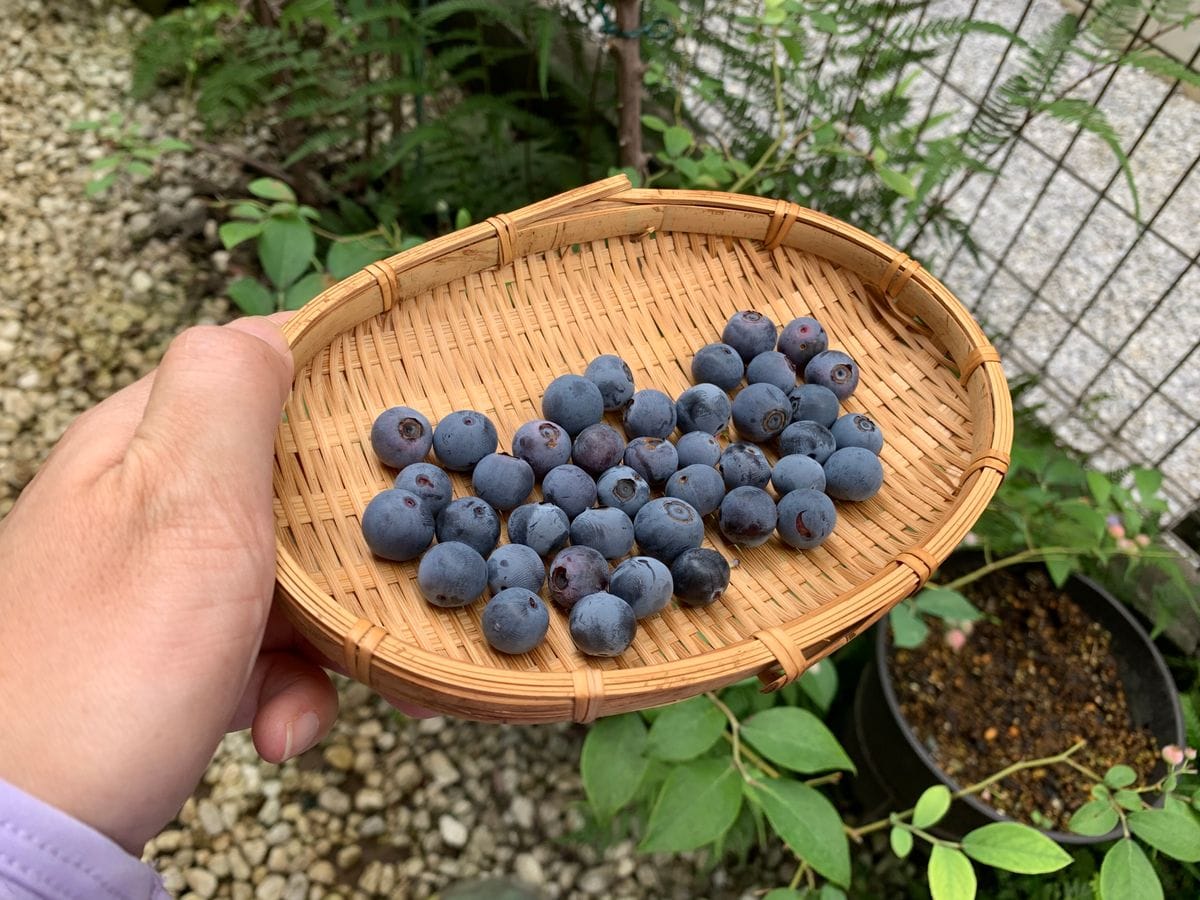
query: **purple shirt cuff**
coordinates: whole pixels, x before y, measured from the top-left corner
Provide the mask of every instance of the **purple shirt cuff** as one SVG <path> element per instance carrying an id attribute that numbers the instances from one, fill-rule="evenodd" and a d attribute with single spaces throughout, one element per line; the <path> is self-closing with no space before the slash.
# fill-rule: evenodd
<path id="1" fill-rule="evenodd" d="M 156 872 L 99 832 L 0 779 L 0 900 L 170 900 Z"/>

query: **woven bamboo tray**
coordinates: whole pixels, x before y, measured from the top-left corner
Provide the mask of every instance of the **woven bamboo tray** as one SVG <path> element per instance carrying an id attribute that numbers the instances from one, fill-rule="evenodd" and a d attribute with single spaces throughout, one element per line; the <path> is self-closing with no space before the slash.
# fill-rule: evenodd
<path id="1" fill-rule="evenodd" d="M 636 190 L 621 175 L 497 217 L 368 266 L 315 298 L 284 327 L 296 357 L 296 378 L 277 439 L 274 481 L 279 595 L 290 618 L 320 651 L 379 692 L 457 716 L 495 722 L 579 721 L 672 702 L 754 675 L 775 690 L 880 619 L 894 604 L 916 591 L 969 530 L 994 493 L 1006 469 L 1012 434 L 1012 407 L 998 355 L 961 303 L 908 256 L 837 220 L 783 201 L 715 192 Z M 481 410 L 495 421 L 503 450 L 520 424 L 539 417 L 542 389 L 558 374 L 581 371 L 596 354 L 618 352 L 633 368 L 636 384 L 676 395 L 689 385 L 692 353 L 718 338 L 729 315 L 752 307 L 781 325 L 798 315 L 812 314 L 862 369 L 860 386 L 843 408 L 867 413 L 885 429 L 884 488 L 865 503 L 840 503 L 835 534 L 817 551 L 797 552 L 774 538 L 754 550 L 731 546 L 710 523 L 705 541 L 735 563 L 729 591 L 705 610 L 674 606 L 641 622 L 633 645 L 615 660 L 588 659 L 574 650 L 563 613 L 552 610 L 548 640 L 528 655 L 511 657 L 492 651 L 478 632 L 483 601 L 457 610 L 433 609 L 418 594 L 415 562 L 393 563 L 372 557 L 360 534 L 360 515 L 371 498 L 395 478 L 372 454 L 368 433 L 378 412 L 403 402 L 435 421 L 457 408 Z M 455 497 L 471 494 L 469 479 L 455 475 Z"/>

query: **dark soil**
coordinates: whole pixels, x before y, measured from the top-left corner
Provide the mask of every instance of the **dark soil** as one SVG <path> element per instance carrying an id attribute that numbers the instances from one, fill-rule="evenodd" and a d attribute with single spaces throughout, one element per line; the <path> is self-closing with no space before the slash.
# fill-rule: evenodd
<path id="1" fill-rule="evenodd" d="M 929 620 L 931 634 L 919 649 L 894 651 L 889 667 L 902 713 L 943 771 L 961 786 L 973 784 L 1018 761 L 1057 755 L 1083 738 L 1088 744 L 1072 758 L 1101 775 L 1112 765 L 1123 762 L 1136 770 L 1141 784 L 1149 778 L 1160 758 L 1153 734 L 1132 728 L 1126 697 L 1110 647 L 1111 635 L 1088 617 L 1038 569 L 1019 574 L 1002 571 L 967 586 L 963 592 L 994 621 L 981 620 L 957 653 L 944 640 L 946 628 L 940 620 Z M 1065 764 L 1020 772 L 994 785 L 980 798 L 1003 814 L 1039 827 L 1065 830 L 1070 815 L 1088 800 L 1092 780 Z"/>

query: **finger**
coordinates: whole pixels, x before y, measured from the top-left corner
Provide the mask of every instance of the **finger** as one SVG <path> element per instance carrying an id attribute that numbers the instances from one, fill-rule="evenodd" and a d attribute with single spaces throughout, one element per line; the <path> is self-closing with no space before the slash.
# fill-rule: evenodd
<path id="1" fill-rule="evenodd" d="M 275 763 L 294 757 L 314 746 L 331 728 L 336 717 L 338 706 L 337 695 L 328 675 L 318 666 L 289 652 L 263 654 L 257 662 L 245 694 L 229 729 L 237 731 L 250 725 L 255 746 L 263 760 Z"/>

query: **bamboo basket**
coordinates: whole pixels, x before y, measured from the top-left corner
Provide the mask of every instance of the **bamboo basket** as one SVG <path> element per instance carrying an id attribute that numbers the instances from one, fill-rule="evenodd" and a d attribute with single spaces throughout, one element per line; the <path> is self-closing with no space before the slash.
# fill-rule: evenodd
<path id="1" fill-rule="evenodd" d="M 386 695 L 467 719 L 516 723 L 579 721 L 672 702 L 755 675 L 775 690 L 876 622 L 896 603 L 915 592 L 966 534 L 997 489 L 1009 461 L 1012 408 L 999 356 L 960 302 L 914 260 L 851 226 L 788 202 L 717 192 L 632 189 L 620 175 L 491 219 L 370 265 L 316 297 L 284 327 L 296 357 L 296 379 L 277 438 L 274 476 L 278 595 L 291 620 L 316 647 L 358 680 Z M 370 450 L 369 431 L 378 412 L 403 402 L 434 421 L 462 407 L 485 412 L 496 424 L 503 450 L 520 424 L 539 417 L 543 386 L 602 353 L 618 353 L 630 363 L 638 388 L 655 387 L 674 397 L 688 385 L 693 351 L 717 339 L 732 312 L 753 308 L 784 324 L 797 315 L 813 315 L 861 366 L 861 384 L 843 408 L 868 414 L 885 429 L 884 488 L 867 503 L 839 503 L 837 530 L 817 551 L 797 552 L 776 538 L 752 550 L 729 545 L 710 521 L 704 541 L 734 562 L 731 585 L 719 601 L 703 610 L 675 606 L 641 621 L 633 645 L 617 659 L 590 659 L 574 650 L 563 614 L 553 609 L 547 641 L 530 653 L 513 658 L 493 651 L 479 634 L 482 600 L 465 609 L 437 609 L 420 598 L 415 565 L 373 558 L 360 535 L 360 516 L 368 501 L 395 478 Z M 455 497 L 471 494 L 469 478 L 454 474 Z"/>

